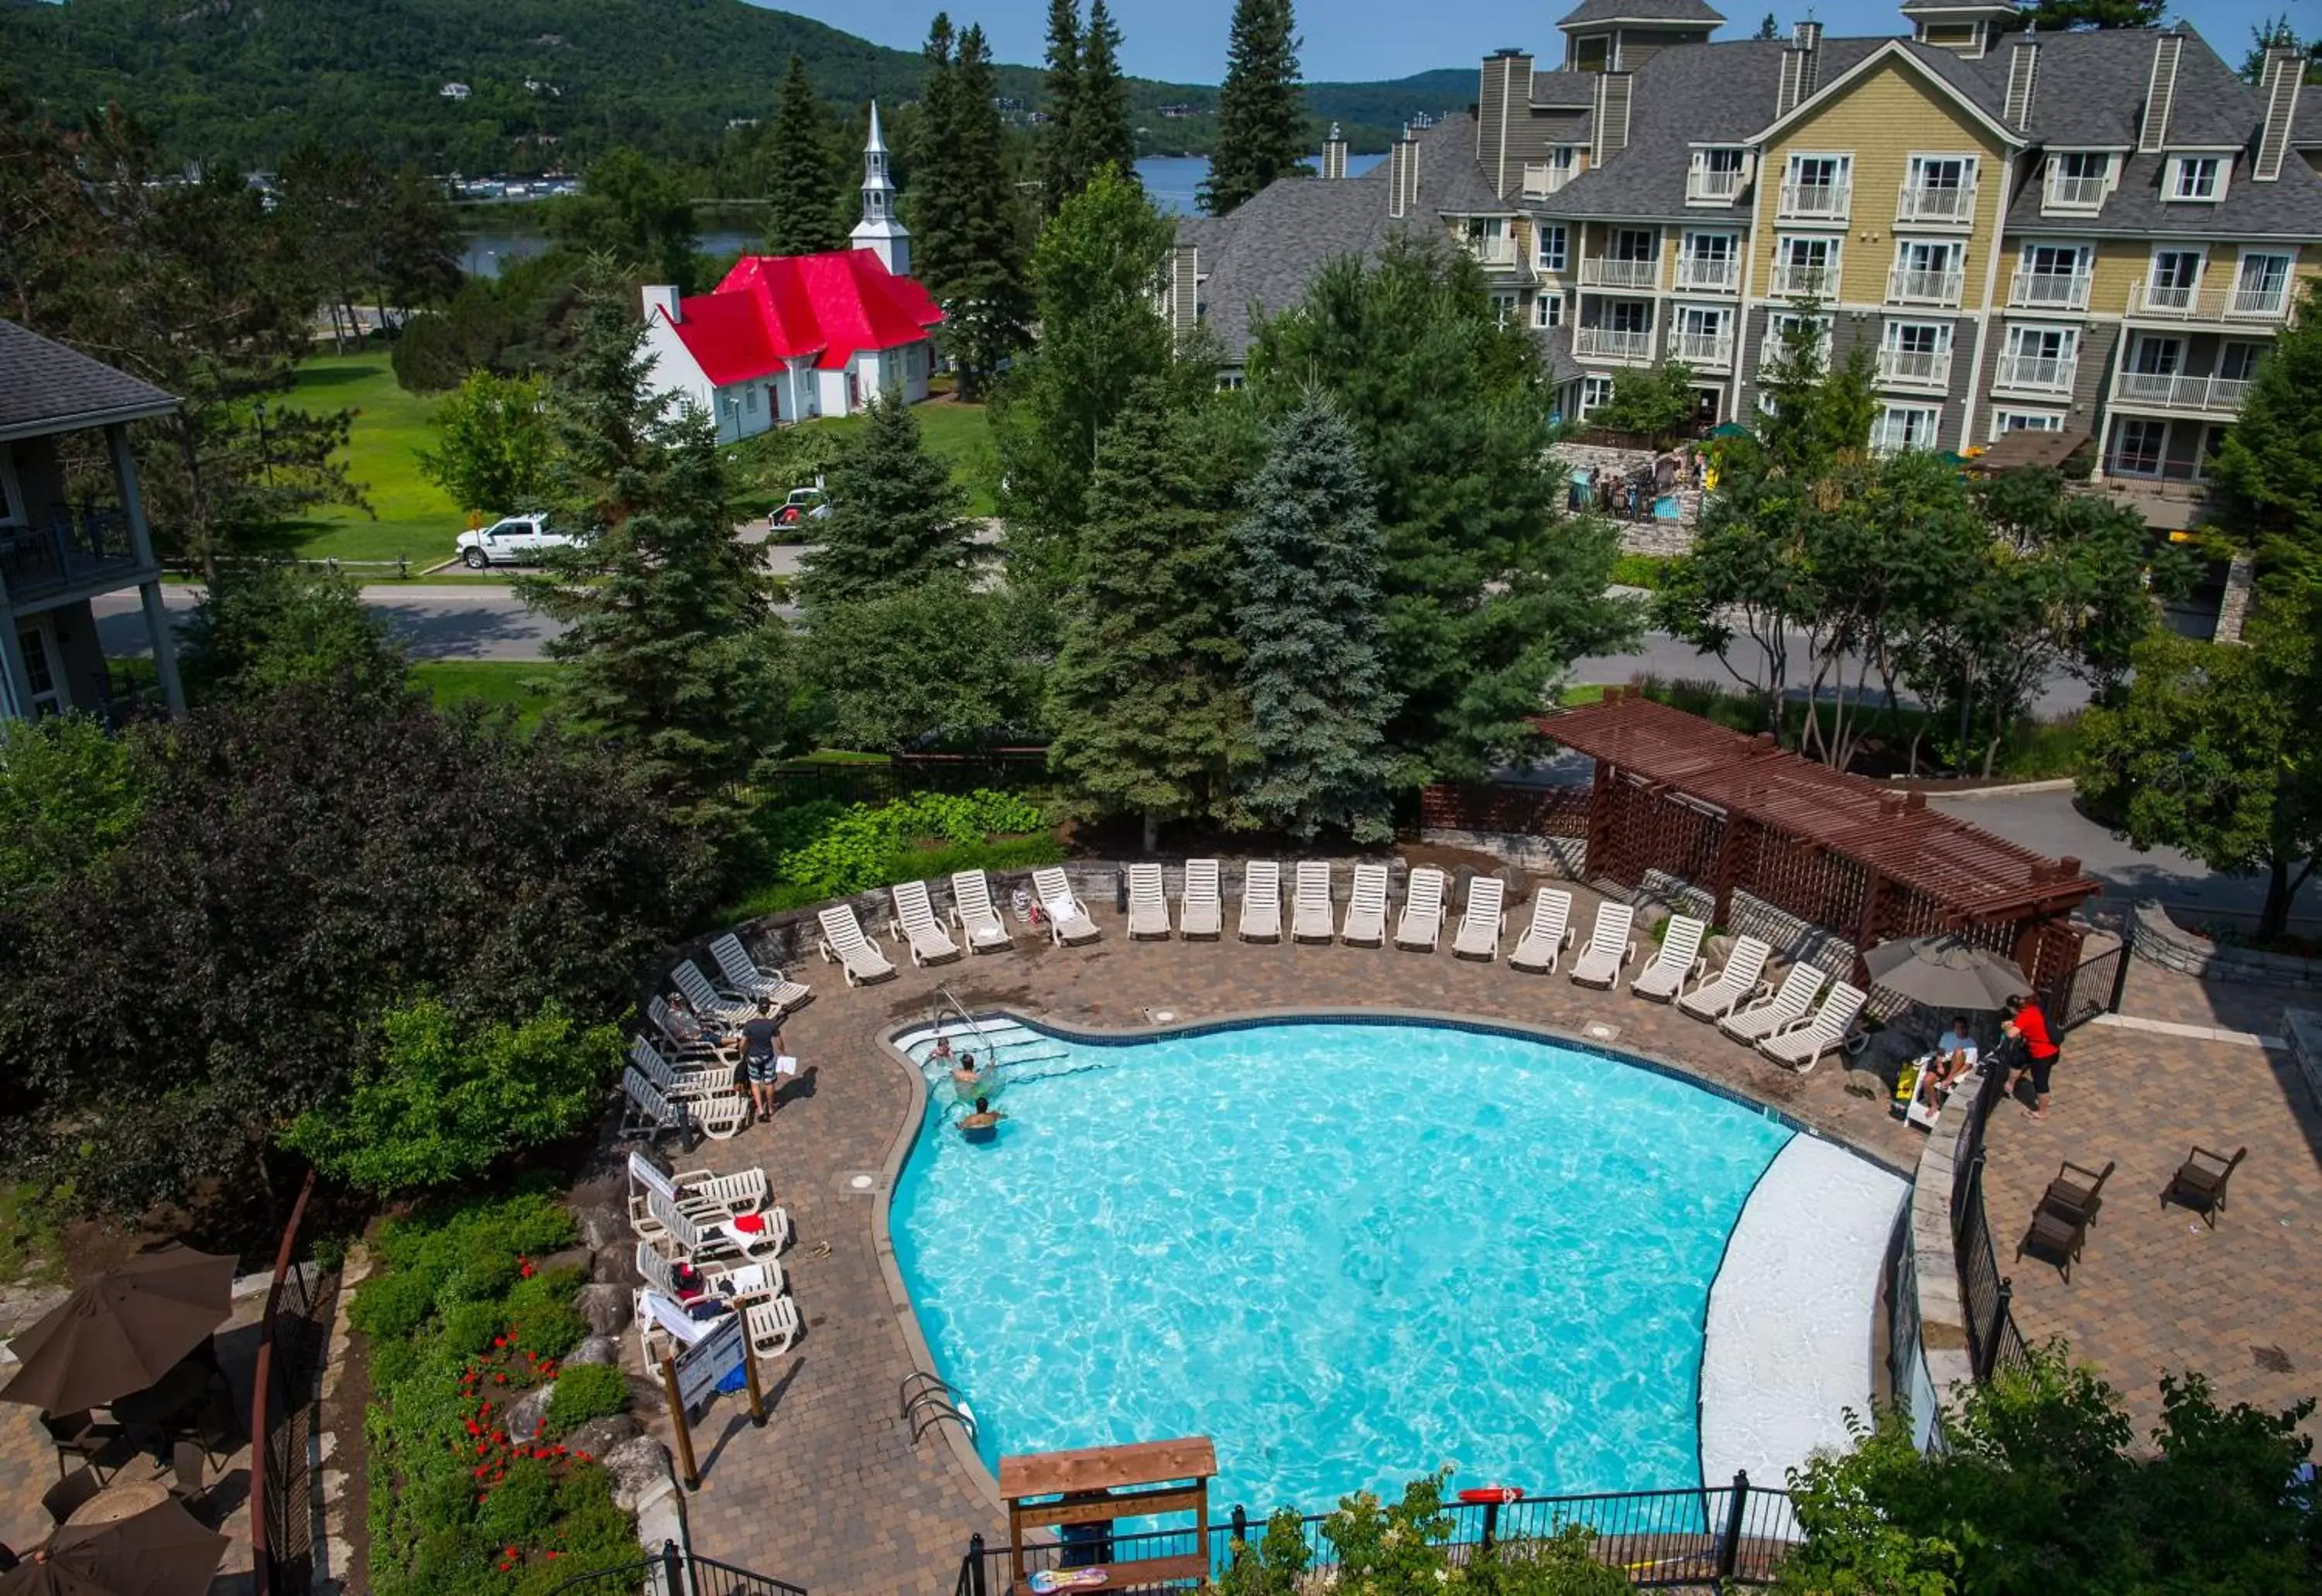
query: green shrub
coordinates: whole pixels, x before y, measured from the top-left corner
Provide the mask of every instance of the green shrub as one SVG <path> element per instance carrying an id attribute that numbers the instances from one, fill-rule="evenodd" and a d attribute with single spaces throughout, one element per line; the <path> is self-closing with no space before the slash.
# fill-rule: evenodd
<path id="1" fill-rule="evenodd" d="M 543 1542 L 553 1531 L 557 1482 L 550 1466 L 533 1459 L 519 1459 L 510 1466 L 507 1478 L 493 1490 L 482 1511 L 477 1517 L 477 1527 L 488 1542 L 503 1546 L 509 1545 L 528 1546 Z"/>
<path id="2" fill-rule="evenodd" d="M 559 1374 L 551 1393 L 544 1418 L 544 1434 L 560 1437 L 590 1421 L 623 1411 L 629 1402 L 626 1378 L 616 1365 L 584 1364 L 565 1368 Z"/>
<path id="3" fill-rule="evenodd" d="M 443 1309 L 438 1340 L 446 1351 L 462 1355 L 481 1353 L 499 1332 L 503 1322 L 501 1305 L 496 1300 L 472 1300 L 451 1303 Z"/>
<path id="4" fill-rule="evenodd" d="M 524 1310 L 521 1318 L 511 1321 L 511 1329 L 520 1345 L 550 1359 L 562 1359 L 589 1335 L 589 1325 L 568 1301 L 545 1302 Z"/>
<path id="5" fill-rule="evenodd" d="M 424 1273 L 392 1271 L 371 1277 L 360 1287 L 349 1310 L 350 1323 L 365 1334 L 379 1340 L 395 1340 L 409 1335 L 434 1311 L 435 1281 Z"/>
<path id="6" fill-rule="evenodd" d="M 869 889 L 900 878 L 892 873 L 900 859 L 925 839 L 938 839 L 955 846 L 980 844 L 995 835 L 1029 833 L 1045 828 L 1047 819 L 1038 807 L 1010 794 L 982 790 L 964 795 L 923 794 L 880 806 L 855 805 L 829 824 L 807 845 L 782 856 L 776 866 L 781 880 L 815 890 L 817 897 L 835 897 Z"/>

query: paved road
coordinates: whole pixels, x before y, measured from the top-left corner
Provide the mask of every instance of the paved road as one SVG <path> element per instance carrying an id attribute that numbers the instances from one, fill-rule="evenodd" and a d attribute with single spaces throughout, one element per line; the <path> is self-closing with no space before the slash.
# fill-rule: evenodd
<path id="1" fill-rule="evenodd" d="M 530 612 L 511 588 L 494 584 L 416 584 L 369 585 L 362 589 L 366 603 L 385 616 L 416 659 L 535 660 L 543 657 L 543 645 L 562 627 Z M 128 655 L 147 652 L 136 594 L 108 594 L 93 601 L 102 643 L 109 654 Z M 165 599 L 176 625 L 182 625 L 199 598 L 199 589 L 175 584 L 165 588 Z"/>
<path id="2" fill-rule="evenodd" d="M 1574 662 L 1571 679 L 1584 685 L 1623 685 L 1641 676 L 1652 676 L 1666 681 L 1700 681 L 1730 690 L 1740 690 L 1739 681 L 1714 655 L 1704 653 L 1665 633 L 1648 632 L 1638 652 L 1586 658 Z M 2048 682 L 2035 701 L 2034 712 L 2043 717 L 2054 717 L 2083 708 L 2089 699 L 2086 685 L 2076 679 L 2060 676 Z M 1757 643 L 1738 638 L 1729 652 L 1746 675 L 1761 674 L 1764 655 Z M 1803 675 L 1806 659 L 1806 638 L 1802 634 L 1792 634 L 1788 661 L 1794 679 Z"/>

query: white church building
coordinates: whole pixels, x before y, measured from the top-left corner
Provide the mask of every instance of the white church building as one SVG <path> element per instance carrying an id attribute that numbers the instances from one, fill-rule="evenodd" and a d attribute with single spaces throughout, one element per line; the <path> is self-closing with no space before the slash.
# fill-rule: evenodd
<path id="1" fill-rule="evenodd" d="M 886 150 L 874 102 L 864 157 L 862 220 L 852 232 L 849 250 L 796 256 L 746 255 L 707 294 L 681 296 L 672 286 L 647 285 L 643 291 L 651 379 L 660 390 L 690 400 L 714 417 L 721 443 L 764 432 L 779 422 L 853 414 L 876 392 L 900 393 L 910 403 L 926 399 L 933 364 L 931 330 L 944 319 L 938 306 L 910 272 L 910 236 L 896 214 Z"/>

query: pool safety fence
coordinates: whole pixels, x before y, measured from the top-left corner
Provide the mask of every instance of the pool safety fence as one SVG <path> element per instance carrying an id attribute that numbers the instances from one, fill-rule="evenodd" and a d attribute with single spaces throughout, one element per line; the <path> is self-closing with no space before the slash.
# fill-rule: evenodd
<path id="1" fill-rule="evenodd" d="M 2026 1360 L 2026 1347 L 2011 1315 L 2011 1281 L 2001 1273 L 1983 1194 L 1984 1133 L 1990 1114 L 2007 1094 L 2006 1082 L 2010 1072 L 2004 1061 L 1997 1058 L 1981 1073 L 1959 1146 L 1950 1207 L 1971 1366 L 1977 1380 L 1987 1380 L 2000 1365 L 2021 1366 Z"/>
<path id="2" fill-rule="evenodd" d="M 1440 1544 L 1451 1563 L 1465 1564 L 1485 1555 L 1521 1560 L 1531 1547 L 1577 1524 L 1591 1532 L 1591 1550 L 1599 1562 L 1621 1570 L 1637 1589 L 1769 1584 L 1796 1530 L 1787 1491 L 1752 1486 L 1743 1473 L 1729 1484 L 1696 1489 L 1522 1498 L 1511 1502 L 1447 1502 L 1440 1510 Z M 1206 1555 L 1211 1569 L 1225 1570 L 1241 1547 L 1254 1555 L 1267 1532 L 1266 1520 L 1237 1505 L 1224 1522 L 1211 1526 L 1206 1547 L 1195 1528 L 1112 1534 L 1097 1526 L 1090 1532 L 1025 1548 L 1026 1573 Z M 979 1534 L 972 1537 L 961 1561 L 954 1596 L 1013 1596 L 1015 1576 L 1007 1546 L 988 1546 Z M 1340 1560 L 1327 1531 L 1331 1515 L 1316 1514 L 1299 1520 L 1313 1573 L 1327 1574 Z"/>
<path id="3" fill-rule="evenodd" d="M 660 1552 L 643 1561 L 587 1573 L 551 1588 L 550 1596 L 808 1596 L 801 1587 L 686 1552 L 672 1542 L 664 1542 Z"/>

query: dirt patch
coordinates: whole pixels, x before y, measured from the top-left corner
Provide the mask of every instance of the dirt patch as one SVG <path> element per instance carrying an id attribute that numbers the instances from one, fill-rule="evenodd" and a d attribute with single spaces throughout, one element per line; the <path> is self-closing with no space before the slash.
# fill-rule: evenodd
<path id="1" fill-rule="evenodd" d="M 1490 874 L 1504 867 L 1506 861 L 1482 851 L 1435 844 L 1413 843 L 1399 845 L 1397 852 L 1412 867 L 1434 866 L 1452 875 L 1463 867 L 1482 874 Z"/>

